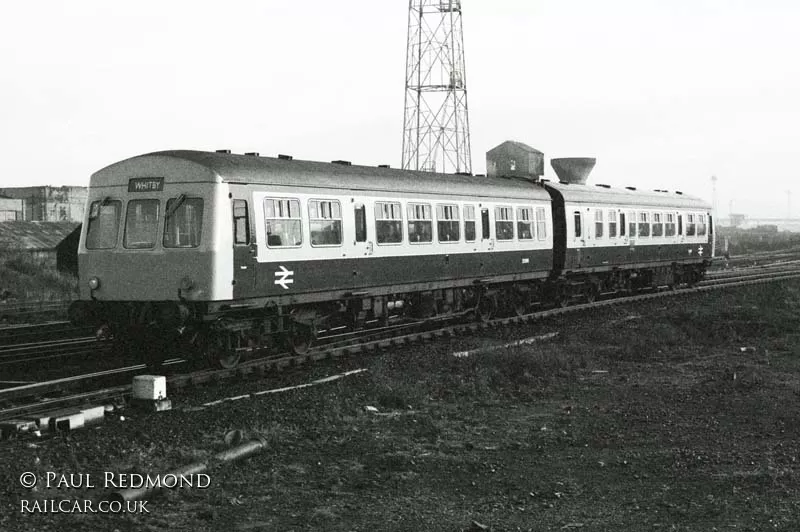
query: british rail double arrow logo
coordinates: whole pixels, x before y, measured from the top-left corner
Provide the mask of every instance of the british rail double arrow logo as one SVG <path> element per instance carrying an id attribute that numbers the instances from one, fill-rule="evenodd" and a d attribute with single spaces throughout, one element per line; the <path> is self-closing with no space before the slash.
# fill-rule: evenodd
<path id="1" fill-rule="evenodd" d="M 286 290 L 290 289 L 289 288 L 288 284 L 293 284 L 293 278 L 294 271 L 286 269 L 282 264 L 279 271 L 274 272 L 275 279 L 274 284 L 281 286 Z"/>

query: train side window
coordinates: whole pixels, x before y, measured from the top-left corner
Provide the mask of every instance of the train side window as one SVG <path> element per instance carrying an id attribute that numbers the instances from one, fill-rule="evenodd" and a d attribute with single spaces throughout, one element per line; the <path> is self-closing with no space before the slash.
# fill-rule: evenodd
<path id="1" fill-rule="evenodd" d="M 613 210 L 608 210 L 608 225 L 609 229 L 608 234 L 609 238 L 616 238 L 617 234 L 617 212 Z"/>
<path id="2" fill-rule="evenodd" d="M 664 232 L 665 236 L 670 237 L 675 236 L 675 213 L 666 213 L 665 230 Z"/>
<path id="3" fill-rule="evenodd" d="M 308 200 L 310 234 L 312 246 L 338 246 L 342 244 L 342 220 L 340 202 L 335 200 Z"/>
<path id="4" fill-rule="evenodd" d="M 531 240 L 534 238 L 533 233 L 534 230 L 533 225 L 533 213 L 531 207 L 521 207 L 517 209 L 517 232 L 519 240 Z"/>
<path id="5" fill-rule="evenodd" d="M 465 240 L 468 242 L 474 242 L 476 239 L 476 237 L 475 207 L 471 205 L 464 205 L 464 226 Z"/>
<path id="6" fill-rule="evenodd" d="M 619 227 L 619 233 L 620 237 L 622 237 L 626 236 L 626 215 L 624 212 L 620 212 L 619 215 L 620 222 Z"/>
<path id="7" fill-rule="evenodd" d="M 88 226 L 85 245 L 87 249 L 111 249 L 116 247 L 118 239 L 120 221 L 121 205 L 121 201 L 106 199 L 102 201 L 96 201 L 91 204 L 88 220 Z"/>
<path id="8" fill-rule="evenodd" d="M 300 203 L 298 199 L 265 198 L 264 202 L 265 222 L 268 247 L 297 247 L 301 245 L 303 240 L 302 231 L 302 219 L 300 211 Z"/>
<path id="9" fill-rule="evenodd" d="M 514 230 L 513 209 L 510 207 L 499 206 L 495 208 L 495 218 L 496 240 L 512 240 L 514 237 Z"/>
<path id="10" fill-rule="evenodd" d="M 459 207 L 456 205 L 437 205 L 437 229 L 439 242 L 456 242 L 460 240 L 460 226 Z"/>
<path id="11" fill-rule="evenodd" d="M 696 232 L 695 214 L 687 214 L 687 227 L 686 236 L 695 236 Z"/>
<path id="12" fill-rule="evenodd" d="M 545 240 L 547 236 L 546 219 L 546 211 L 544 207 L 536 207 L 536 229 L 538 240 Z"/>
<path id="13" fill-rule="evenodd" d="M 427 243 L 432 242 L 432 219 L 431 206 L 427 204 L 418 204 L 408 203 L 408 226 L 409 242 L 414 243 Z"/>
<path id="14" fill-rule="evenodd" d="M 375 209 L 376 231 L 376 239 L 378 244 L 394 244 L 402 242 L 403 238 L 402 227 L 402 217 L 401 204 L 398 202 L 375 202 Z"/>
<path id="15" fill-rule="evenodd" d="M 355 230 L 356 242 L 367 242 L 367 230 L 366 209 L 363 204 L 355 204 L 354 208 L 355 224 Z"/>
<path id="16" fill-rule="evenodd" d="M 150 249 L 154 247 L 156 242 L 159 219 L 159 214 L 160 202 L 156 199 L 144 199 L 142 200 L 132 200 L 128 202 L 124 235 L 123 246 L 128 249 Z"/>
<path id="17" fill-rule="evenodd" d="M 628 214 L 628 221 L 629 237 L 634 238 L 637 236 L 637 232 L 636 213 L 631 210 Z"/>
<path id="18" fill-rule="evenodd" d="M 187 198 L 183 194 L 176 198 L 172 198 L 167 201 L 166 210 L 164 232 L 162 243 L 165 248 L 191 248 L 200 246 L 203 217 L 203 198 Z"/>
<path id="19" fill-rule="evenodd" d="M 652 236 L 657 237 L 663 236 L 663 224 L 662 213 L 654 213 L 653 215 Z"/>
<path id="20" fill-rule="evenodd" d="M 245 245 L 250 243 L 250 231 L 247 200 L 233 200 L 233 207 L 234 237 L 234 243 L 238 245 Z"/>
<path id="21" fill-rule="evenodd" d="M 677 232 L 678 230 L 678 235 L 683 235 L 684 231 L 683 230 L 683 215 L 679 213 L 678 218 L 678 227 Z"/>
<path id="22" fill-rule="evenodd" d="M 650 237 L 650 218 L 649 213 L 645 212 L 639 212 L 638 236 L 643 237 Z"/>
<path id="23" fill-rule="evenodd" d="M 595 238 L 602 238 L 604 233 L 604 218 L 602 209 L 595 209 Z"/>
<path id="24" fill-rule="evenodd" d="M 574 211 L 574 234 L 576 238 L 580 238 L 582 235 L 581 219 L 581 215 L 580 211 Z"/>
<path id="25" fill-rule="evenodd" d="M 706 232 L 705 215 L 701 214 L 700 214 L 698 215 L 697 216 L 697 236 L 705 236 Z"/>
<path id="26" fill-rule="evenodd" d="M 482 233 L 482 239 L 486 240 L 491 238 L 490 231 L 490 214 L 488 208 L 481 209 Z"/>

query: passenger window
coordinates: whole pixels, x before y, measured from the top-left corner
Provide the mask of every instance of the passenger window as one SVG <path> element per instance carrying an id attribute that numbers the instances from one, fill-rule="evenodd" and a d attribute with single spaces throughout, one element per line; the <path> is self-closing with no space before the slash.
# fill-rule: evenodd
<path id="1" fill-rule="evenodd" d="M 510 207 L 504 207 L 498 206 L 495 210 L 496 214 L 495 218 L 496 240 L 512 240 L 514 237 L 514 232 L 513 209 Z"/>
<path id="2" fill-rule="evenodd" d="M 489 210 L 486 208 L 482 209 L 481 208 L 482 226 L 482 239 L 490 239 L 491 235 L 490 234 L 490 219 Z"/>
<path id="3" fill-rule="evenodd" d="M 460 240 L 460 225 L 459 208 L 455 205 L 437 205 L 437 229 L 439 242 L 456 242 Z"/>
<path id="4" fill-rule="evenodd" d="M 337 246 L 342 244 L 342 223 L 341 210 L 339 201 L 331 200 L 309 200 L 309 221 L 311 241 L 312 246 Z"/>
<path id="5" fill-rule="evenodd" d="M 366 210 L 364 204 L 356 204 L 354 207 L 356 242 L 367 242 L 367 231 Z"/>
<path id="6" fill-rule="evenodd" d="M 697 231 L 697 235 L 700 236 L 706 236 L 706 232 L 705 215 L 702 215 L 702 214 L 697 216 L 698 222 Z"/>
<path id="7" fill-rule="evenodd" d="M 679 214 L 678 217 L 678 233 L 679 235 L 683 235 L 683 215 Z"/>
<path id="8" fill-rule="evenodd" d="M 603 211 L 600 209 L 595 209 L 595 238 L 602 238 L 604 233 L 604 222 Z"/>
<path id="9" fill-rule="evenodd" d="M 116 247 L 118 238 L 121 208 L 121 202 L 117 200 L 110 200 L 106 199 L 102 201 L 96 201 L 91 204 L 88 220 L 88 225 L 86 239 L 86 249 L 111 249 Z"/>
<path id="10" fill-rule="evenodd" d="M 249 244 L 250 238 L 250 231 L 248 211 L 247 201 L 243 200 L 234 200 L 233 203 L 234 239 L 234 243 L 238 245 L 244 245 Z"/>
<path id="11" fill-rule="evenodd" d="M 636 212 L 628 212 L 628 218 L 629 222 L 628 225 L 629 233 L 629 237 L 634 238 L 637 236 Z"/>
<path id="12" fill-rule="evenodd" d="M 410 204 L 408 206 L 408 228 L 409 242 L 414 243 L 427 243 L 432 242 L 432 223 L 431 206 L 426 204 Z"/>
<path id="13" fill-rule="evenodd" d="M 690 214 L 688 215 L 687 216 L 687 230 L 686 235 L 689 236 L 695 236 L 696 232 L 695 215 L 691 214 Z"/>
<path id="14" fill-rule="evenodd" d="M 402 228 L 402 215 L 400 203 L 376 202 L 375 207 L 376 231 L 376 239 L 378 244 L 390 244 L 399 243 L 403 241 Z"/>
<path id="15" fill-rule="evenodd" d="M 650 220 L 649 213 L 643 212 L 639 212 L 638 236 L 643 237 L 650 237 Z"/>
<path id="16" fill-rule="evenodd" d="M 476 238 L 475 206 L 471 205 L 464 205 L 464 218 L 465 240 L 468 242 L 474 242 Z"/>
<path id="17" fill-rule="evenodd" d="M 654 213 L 653 215 L 652 236 L 657 237 L 663 236 L 663 230 L 662 213 Z"/>
<path id="18" fill-rule="evenodd" d="M 268 247 L 296 247 L 302 245 L 302 220 L 299 200 L 293 199 L 265 198 L 264 203 L 265 223 Z"/>
<path id="19" fill-rule="evenodd" d="M 617 212 L 613 210 L 609 210 L 608 212 L 609 238 L 616 238 L 617 234 Z"/>
<path id="20" fill-rule="evenodd" d="M 620 223 L 619 227 L 619 231 L 620 237 L 622 237 L 626 236 L 626 214 L 620 211 L 619 215 Z"/>
<path id="21" fill-rule="evenodd" d="M 159 200 L 153 199 L 147 199 L 145 200 L 132 200 L 128 202 L 126 217 L 125 231 L 123 244 L 125 248 L 132 249 L 149 249 L 154 247 L 157 236 L 157 231 L 159 220 L 159 208 L 160 204 Z"/>
<path id="22" fill-rule="evenodd" d="M 545 240 L 547 236 L 546 221 L 546 211 L 544 207 L 536 207 L 536 229 L 538 240 Z"/>
<path id="23" fill-rule="evenodd" d="M 666 216 L 665 229 L 664 233 L 666 237 L 671 237 L 675 235 L 675 213 L 668 213 L 664 216 Z"/>
<path id="24" fill-rule="evenodd" d="M 580 238 L 582 236 L 581 217 L 581 213 L 578 211 L 574 211 L 574 234 L 576 238 Z"/>
<path id="25" fill-rule="evenodd" d="M 165 248 L 189 248 L 198 247 L 201 242 L 203 214 L 203 198 L 187 198 L 182 195 L 177 198 L 168 199 L 166 208 L 164 234 L 162 243 Z"/>
<path id="26" fill-rule="evenodd" d="M 529 240 L 533 239 L 533 230 L 532 209 L 527 207 L 521 207 L 517 209 L 517 232 L 519 240 Z"/>

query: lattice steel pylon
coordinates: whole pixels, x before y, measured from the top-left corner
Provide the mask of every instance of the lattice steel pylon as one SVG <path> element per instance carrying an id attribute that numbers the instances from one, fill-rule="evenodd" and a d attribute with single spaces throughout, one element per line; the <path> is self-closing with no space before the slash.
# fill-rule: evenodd
<path id="1" fill-rule="evenodd" d="M 420 170 L 444 173 L 471 172 L 471 156 L 466 83 L 461 4 L 461 0 L 409 0 L 409 10 L 404 127 L 402 165 L 404 169 Z"/>

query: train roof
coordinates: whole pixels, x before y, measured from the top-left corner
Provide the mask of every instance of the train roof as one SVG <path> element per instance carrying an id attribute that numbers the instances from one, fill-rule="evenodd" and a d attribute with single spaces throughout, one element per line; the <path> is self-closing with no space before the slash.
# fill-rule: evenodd
<path id="1" fill-rule="evenodd" d="M 706 210 L 712 208 L 707 202 L 700 198 L 680 193 L 676 191 L 652 191 L 624 188 L 612 188 L 605 185 L 583 185 L 545 182 L 545 187 L 557 190 L 564 198 L 565 202 L 582 203 L 624 205 L 702 209 Z"/>
<path id="2" fill-rule="evenodd" d="M 337 163 L 330 163 L 203 151 L 179 150 L 156 152 L 138 156 L 115 163 L 100 170 L 91 176 L 91 186 L 127 185 L 129 179 L 135 177 L 157 177 L 160 172 L 178 172 L 185 181 L 259 184 L 268 185 L 417 193 L 487 197 L 505 197 L 549 200 L 549 194 L 539 185 L 520 178 L 494 178 L 451 174 L 443 174 Z"/>

